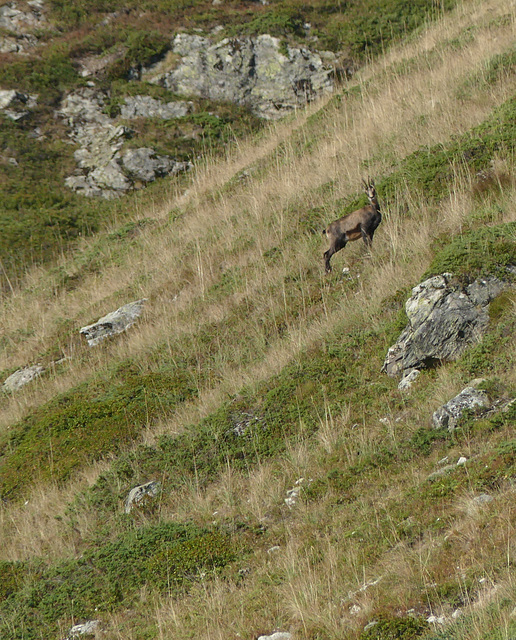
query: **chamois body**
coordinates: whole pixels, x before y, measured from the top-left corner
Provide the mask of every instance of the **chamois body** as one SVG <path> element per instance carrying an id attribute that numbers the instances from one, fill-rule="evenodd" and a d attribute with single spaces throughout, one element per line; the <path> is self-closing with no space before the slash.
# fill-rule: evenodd
<path id="1" fill-rule="evenodd" d="M 330 259 L 335 253 L 344 248 L 349 241 L 354 241 L 362 238 L 367 247 L 370 247 L 373 239 L 374 233 L 380 223 L 382 218 L 373 181 L 364 182 L 365 190 L 369 200 L 369 204 L 333 222 L 322 232 L 328 236 L 330 243 L 330 247 L 324 254 L 326 274 L 331 272 Z"/>

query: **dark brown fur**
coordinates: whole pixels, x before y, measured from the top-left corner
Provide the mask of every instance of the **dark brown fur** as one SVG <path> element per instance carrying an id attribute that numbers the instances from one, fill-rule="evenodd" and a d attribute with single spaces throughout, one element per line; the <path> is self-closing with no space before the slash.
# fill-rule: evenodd
<path id="1" fill-rule="evenodd" d="M 374 233 L 381 221 L 382 217 L 375 190 L 374 181 L 364 182 L 366 193 L 369 200 L 369 204 L 331 223 L 323 232 L 327 235 L 330 241 L 330 248 L 324 253 L 326 274 L 331 272 L 330 259 L 335 253 L 344 248 L 349 241 L 354 241 L 362 238 L 368 249 L 372 242 Z"/>

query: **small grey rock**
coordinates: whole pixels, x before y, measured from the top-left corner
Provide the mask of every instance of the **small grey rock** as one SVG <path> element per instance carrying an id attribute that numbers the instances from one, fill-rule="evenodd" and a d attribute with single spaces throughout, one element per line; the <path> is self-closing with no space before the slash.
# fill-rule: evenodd
<path id="1" fill-rule="evenodd" d="M 421 369 L 435 362 L 452 361 L 460 357 L 468 346 L 479 341 L 489 322 L 488 306 L 490 301 L 510 284 L 493 277 L 480 278 L 466 288 L 454 281 L 452 274 L 445 273 L 426 280 L 412 289 L 412 294 L 405 304 L 408 323 L 395 344 L 388 351 L 381 370 L 393 378 L 412 369 Z"/>
<path id="2" fill-rule="evenodd" d="M 125 513 L 128 514 L 131 512 L 133 507 L 138 505 L 147 498 L 155 498 L 161 492 L 161 483 L 156 481 L 152 481 L 133 488 L 129 493 L 125 503 Z"/>
<path id="3" fill-rule="evenodd" d="M 181 101 L 164 103 L 163 101 L 144 95 L 137 95 L 137 96 L 125 98 L 125 105 L 121 105 L 121 117 L 126 119 L 141 118 L 150 118 L 173 119 L 183 117 L 189 114 L 193 107 L 192 101 Z"/>
<path id="4" fill-rule="evenodd" d="M 40 365 L 33 365 L 16 371 L 12 374 L 4 381 L 3 386 L 4 391 L 11 392 L 17 391 L 40 375 L 44 372 L 44 367 Z"/>
<path id="5" fill-rule="evenodd" d="M 455 397 L 435 411 L 432 418 L 434 428 L 446 428 L 450 431 L 453 431 L 461 417 L 466 410 L 478 410 L 484 408 L 488 408 L 490 404 L 488 397 L 485 391 L 477 389 L 472 386 L 468 386 Z"/>
<path id="6" fill-rule="evenodd" d="M 143 305 L 146 299 L 142 299 L 127 304 L 101 318 L 95 323 L 84 327 L 80 329 L 80 333 L 85 336 L 90 346 L 94 346 L 103 340 L 111 336 L 124 332 L 133 325 L 142 312 Z"/>
<path id="7" fill-rule="evenodd" d="M 412 369 L 405 373 L 402 379 L 398 385 L 398 390 L 406 390 L 410 388 L 418 377 L 421 372 L 417 369 Z"/>
<path id="8" fill-rule="evenodd" d="M 75 625 L 70 629 L 67 636 L 65 640 L 73 640 L 80 636 L 91 636 L 95 635 L 100 628 L 100 620 L 90 620 L 83 623 Z"/>
<path id="9" fill-rule="evenodd" d="M 288 632 L 276 632 L 268 636 L 264 635 L 258 637 L 258 640 L 291 640 L 292 636 L 292 634 Z"/>

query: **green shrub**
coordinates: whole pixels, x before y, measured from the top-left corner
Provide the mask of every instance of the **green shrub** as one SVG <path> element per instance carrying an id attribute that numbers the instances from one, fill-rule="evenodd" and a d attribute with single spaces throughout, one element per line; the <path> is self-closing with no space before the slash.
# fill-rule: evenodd
<path id="1" fill-rule="evenodd" d="M 516 223 L 509 223 L 491 227 L 481 227 L 454 237 L 450 240 L 440 239 L 439 246 L 444 240 L 445 246 L 439 249 L 423 279 L 438 274 L 449 272 L 468 281 L 472 281 L 479 276 L 495 275 L 504 279 L 512 278 L 506 267 L 516 264 Z"/>
<path id="2" fill-rule="evenodd" d="M 130 365 L 119 366 L 114 378 L 96 385 L 90 382 L 57 397 L 41 407 L 12 428 L 0 444 L 3 457 L 0 473 L 0 493 L 4 499 L 17 497 L 36 479 L 62 481 L 69 477 L 72 472 L 82 467 L 90 461 L 117 450 L 124 443 L 130 442 L 144 428 L 148 421 L 157 418 L 162 411 L 172 410 L 176 405 L 195 395 L 198 388 L 192 386 L 189 376 L 179 369 L 161 373 L 141 373 Z"/>
<path id="3" fill-rule="evenodd" d="M 130 606 L 142 586 L 147 585 L 155 592 L 177 593 L 202 576 L 204 572 L 221 569 L 234 559 L 240 549 L 229 534 L 198 527 L 192 524 L 165 523 L 129 532 L 108 543 L 99 541 L 95 549 L 83 553 L 80 558 L 64 561 L 46 568 L 40 566 L 37 571 L 27 569 L 23 577 L 25 584 L 13 577 L 6 587 L 7 600 L 0 601 L 0 637 L 15 640 L 34 640 L 44 637 L 55 637 L 61 622 L 98 616 L 98 612 L 111 611 L 121 606 Z M 0 569 L 8 569 L 13 575 L 14 565 L 5 564 Z"/>
<path id="4" fill-rule="evenodd" d="M 421 636 L 429 627 L 428 623 L 422 618 L 418 617 L 397 617 L 390 615 L 382 615 L 377 618 L 377 623 L 366 630 L 360 635 L 360 640 L 413 640 Z"/>

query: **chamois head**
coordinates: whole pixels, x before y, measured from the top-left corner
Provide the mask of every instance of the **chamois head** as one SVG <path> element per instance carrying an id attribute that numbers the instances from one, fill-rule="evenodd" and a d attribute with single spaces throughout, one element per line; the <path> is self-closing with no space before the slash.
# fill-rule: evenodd
<path id="1" fill-rule="evenodd" d="M 370 179 L 369 177 L 367 181 L 363 179 L 362 180 L 363 183 L 365 188 L 365 191 L 370 203 L 372 203 L 372 201 L 376 199 L 376 193 L 374 180 Z"/>

